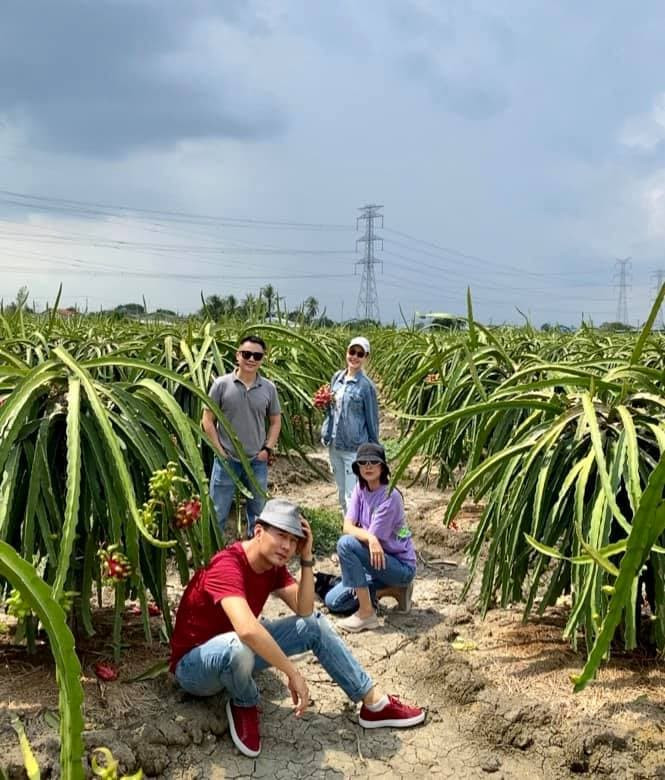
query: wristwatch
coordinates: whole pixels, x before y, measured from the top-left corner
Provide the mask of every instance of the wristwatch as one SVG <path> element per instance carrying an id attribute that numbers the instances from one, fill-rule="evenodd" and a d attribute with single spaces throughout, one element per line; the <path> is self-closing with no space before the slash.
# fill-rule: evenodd
<path id="1" fill-rule="evenodd" d="M 314 563 L 314 558 L 308 560 L 300 558 L 300 564 L 301 568 L 303 567 L 307 568 L 308 567 L 313 567 Z"/>
<path id="2" fill-rule="evenodd" d="M 274 450 L 270 447 L 266 445 L 263 445 L 261 449 L 266 451 L 269 455 L 272 455 L 273 451 Z"/>

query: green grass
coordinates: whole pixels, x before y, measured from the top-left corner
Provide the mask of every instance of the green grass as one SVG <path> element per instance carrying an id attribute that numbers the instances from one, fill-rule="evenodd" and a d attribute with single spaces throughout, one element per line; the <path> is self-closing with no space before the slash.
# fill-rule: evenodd
<path id="1" fill-rule="evenodd" d="M 392 461 L 398 456 L 400 448 L 403 443 L 403 439 L 393 438 L 386 438 L 381 441 L 381 443 L 384 448 L 388 462 Z"/>
<path id="2" fill-rule="evenodd" d="M 331 554 L 336 548 L 337 541 L 342 533 L 342 518 L 339 509 L 333 509 L 322 507 L 315 507 L 301 506 L 301 512 L 310 525 L 314 539 L 314 551 L 318 554 Z"/>

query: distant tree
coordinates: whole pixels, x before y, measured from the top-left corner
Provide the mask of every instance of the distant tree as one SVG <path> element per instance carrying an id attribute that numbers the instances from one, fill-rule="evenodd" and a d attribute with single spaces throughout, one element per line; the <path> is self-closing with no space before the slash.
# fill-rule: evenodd
<path id="1" fill-rule="evenodd" d="M 236 297 L 231 294 L 222 298 L 216 293 L 205 298 L 205 304 L 198 312 L 200 316 L 210 316 L 213 320 L 218 320 L 225 316 L 233 315 L 239 313 L 238 308 L 238 302 Z"/>
<path id="2" fill-rule="evenodd" d="M 238 305 L 237 299 L 232 293 L 224 298 L 224 313 L 230 315 L 234 314 Z"/>
<path id="3" fill-rule="evenodd" d="M 294 309 L 288 312 L 288 319 L 292 322 L 296 322 L 300 321 L 304 318 L 302 306 L 301 308 Z"/>
<path id="4" fill-rule="evenodd" d="M 26 305 L 29 297 L 29 290 L 26 286 L 22 286 L 18 291 L 16 295 L 15 301 L 12 302 L 3 310 L 9 314 L 19 311 L 23 311 L 25 313 L 33 313 L 33 309 Z"/>
<path id="5" fill-rule="evenodd" d="M 224 313 L 224 300 L 219 296 L 215 294 L 206 297 L 204 306 L 200 309 L 199 314 L 203 316 L 208 316 L 215 320 L 220 319 Z"/>
<path id="6" fill-rule="evenodd" d="M 145 313 L 145 309 L 143 304 L 135 303 L 127 303 L 115 307 L 114 311 L 121 315 L 130 316 L 136 316 L 141 315 Z"/>
<path id="7" fill-rule="evenodd" d="M 380 323 L 374 320 L 370 319 L 354 319 L 348 320 L 343 324 L 352 329 L 357 331 L 368 328 L 373 327 L 380 326 Z"/>
<path id="8" fill-rule="evenodd" d="M 251 293 L 247 293 L 245 297 L 238 308 L 238 314 L 246 319 L 261 319 L 265 314 L 265 303 L 261 298 Z"/>
<path id="9" fill-rule="evenodd" d="M 556 324 L 544 323 L 541 326 L 541 330 L 544 332 L 552 332 L 567 333 L 573 330 L 568 326 L 557 323 Z"/>
<path id="10" fill-rule="evenodd" d="M 304 314 L 307 321 L 310 322 L 315 318 L 318 312 L 319 307 L 319 303 L 317 299 L 313 296 L 309 296 L 304 302 Z"/>
<path id="11" fill-rule="evenodd" d="M 614 321 L 604 322 L 599 326 L 599 330 L 608 331 L 616 331 L 621 332 L 630 331 L 634 329 L 633 327 L 622 322 Z"/>
<path id="12" fill-rule="evenodd" d="M 268 284 L 260 290 L 259 296 L 266 300 L 267 308 L 267 315 L 269 319 L 272 315 L 272 305 L 276 298 L 278 297 L 276 289 L 270 284 Z"/>

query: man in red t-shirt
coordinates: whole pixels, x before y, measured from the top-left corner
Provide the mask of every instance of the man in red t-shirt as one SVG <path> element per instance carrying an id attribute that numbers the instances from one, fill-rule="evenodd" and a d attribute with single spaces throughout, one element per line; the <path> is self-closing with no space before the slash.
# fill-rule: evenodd
<path id="1" fill-rule="evenodd" d="M 259 692 L 253 677 L 254 673 L 270 665 L 285 673 L 297 718 L 304 713 L 309 703 L 309 693 L 306 681 L 288 657 L 311 650 L 331 677 L 354 702 L 363 701 L 358 722 L 367 729 L 385 726 L 406 727 L 424 722 L 426 711 L 402 703 L 395 697 L 380 692 L 326 619 L 314 611 L 313 544 L 311 529 L 294 504 L 283 499 L 268 500 L 257 522 L 252 540 L 237 542 L 214 556 L 207 567 L 197 571 L 185 590 L 177 612 L 175 628 L 171 641 L 171 669 L 181 687 L 193 695 L 208 696 L 227 690 L 229 697 L 226 708 L 232 740 L 241 752 L 250 757 L 257 757 L 261 749 L 258 710 Z M 280 598 L 296 615 L 272 621 L 258 619 L 270 593 Z M 301 576 L 298 583 L 288 571 L 285 565 L 297 552 L 300 556 Z"/>

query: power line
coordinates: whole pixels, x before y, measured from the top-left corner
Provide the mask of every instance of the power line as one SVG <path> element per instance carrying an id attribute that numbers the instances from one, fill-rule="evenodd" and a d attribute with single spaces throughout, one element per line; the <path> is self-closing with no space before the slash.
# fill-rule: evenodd
<path id="1" fill-rule="evenodd" d="M 126 268 L 119 270 L 102 266 L 68 267 L 68 266 L 57 268 L 31 267 L 23 265 L 9 265 L 3 264 L 3 271 L 11 271 L 23 274 L 34 274 L 42 276 L 52 276 L 71 275 L 118 278 L 131 277 L 159 280 L 166 279 L 188 281 L 211 281 L 232 282 L 242 280 L 255 280 L 266 281 L 266 272 L 255 275 L 223 274 L 192 274 L 169 272 L 164 270 L 154 271 L 134 270 Z M 347 273 L 332 274 L 310 273 L 271 275 L 270 279 L 284 280 L 309 279 L 350 278 L 351 274 Z M 10 256 L 20 259 L 22 255 L 14 255 L 10 253 Z M 82 261 L 73 261 L 79 263 Z"/>
<path id="2" fill-rule="evenodd" d="M 391 262 L 387 265 L 405 269 L 411 272 L 425 268 L 440 273 L 446 273 L 446 284 L 461 283 L 464 287 L 470 286 L 474 289 L 480 289 L 487 288 L 495 291 L 500 288 L 499 283 L 489 284 L 477 281 L 473 276 L 463 275 L 459 268 L 452 269 L 445 267 L 441 267 L 388 250 L 384 250 L 385 255 L 403 260 L 412 265 Z M 532 294 L 544 294 L 551 295 L 552 291 L 551 285 L 546 289 L 527 287 L 517 287 L 509 280 L 504 286 L 511 292 L 517 291 Z M 598 283 L 564 283 L 564 289 L 576 288 L 580 287 L 584 288 L 589 287 L 601 289 Z M 458 278 L 452 276 L 451 271 L 461 274 Z M 506 272 L 496 271 L 496 274 L 501 275 Z M 538 279 L 542 284 L 547 280 Z"/>
<path id="3" fill-rule="evenodd" d="M 150 209 L 125 205 L 110 204 L 91 201 L 82 201 L 0 189 L 0 203 L 38 210 L 57 211 L 84 216 L 117 216 L 116 212 L 128 213 L 141 218 L 150 217 L 169 222 L 191 222 L 197 224 L 218 224 L 226 227 L 281 228 L 304 230 L 316 230 L 347 231 L 352 229 L 350 225 L 301 222 L 281 220 L 266 220 L 254 218 L 237 218 L 178 211 Z"/>
<path id="4" fill-rule="evenodd" d="M 10 239 L 14 241 L 28 241 L 32 243 L 51 244 L 68 244 L 87 245 L 95 247 L 125 250 L 130 249 L 141 251 L 173 253 L 204 254 L 279 255 L 349 255 L 348 250 L 314 249 L 307 249 L 287 247 L 279 248 L 245 247 L 246 248 L 196 245 L 148 243 L 122 239 L 109 239 L 102 237 L 78 237 L 74 235 L 60 234 L 46 234 L 35 236 L 20 232 L 11 232 L 5 231 L 0 233 L 0 238 Z"/>
<path id="5" fill-rule="evenodd" d="M 478 255 L 466 253 L 459 250 L 421 239 L 405 232 L 389 228 L 385 228 L 386 231 L 402 237 L 414 242 L 439 250 L 439 253 L 432 253 L 422 249 L 408 246 L 400 242 L 389 239 L 385 240 L 400 246 L 429 255 L 433 257 L 441 257 L 440 252 L 450 255 L 456 256 L 485 266 L 490 266 L 496 268 L 501 267 L 508 270 L 503 273 L 509 273 L 539 277 L 562 276 L 577 276 L 580 271 L 562 272 L 541 272 L 531 271 L 526 269 L 484 258 Z"/>
<path id="6" fill-rule="evenodd" d="M 360 208 L 361 214 L 357 219 L 357 227 L 363 220 L 365 224 L 365 234 L 356 241 L 356 246 L 360 243 L 365 243 L 365 252 L 363 260 L 357 261 L 356 265 L 362 265 L 362 272 L 361 283 L 358 298 L 356 315 L 358 319 L 373 320 L 380 323 L 380 316 L 374 269 L 374 265 L 382 262 L 374 257 L 374 244 L 380 242 L 383 249 L 383 239 L 375 235 L 374 228 L 374 220 L 380 220 L 383 228 L 383 215 L 378 212 L 383 206 L 372 204 Z"/>

